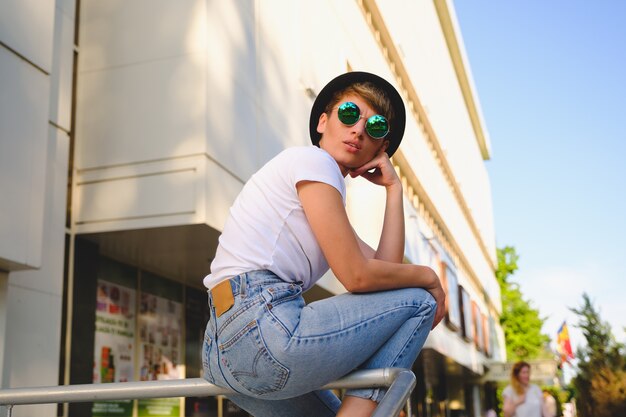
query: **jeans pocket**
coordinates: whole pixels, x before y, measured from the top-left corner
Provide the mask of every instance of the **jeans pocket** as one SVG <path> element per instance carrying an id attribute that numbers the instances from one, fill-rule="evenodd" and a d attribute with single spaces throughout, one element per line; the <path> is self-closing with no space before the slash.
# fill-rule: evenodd
<path id="1" fill-rule="evenodd" d="M 284 302 L 289 301 L 295 298 L 300 296 L 302 293 L 302 288 L 298 285 L 294 283 L 281 283 L 268 287 L 267 290 L 268 296 L 266 300 L 273 305 L 277 305 Z"/>
<path id="2" fill-rule="evenodd" d="M 265 302 L 265 312 L 269 322 L 282 332 L 286 336 L 291 338 L 299 323 L 301 310 L 305 306 L 305 302 L 302 296 L 302 290 L 298 285 L 290 284 L 286 286 L 271 288 L 267 291 L 270 295 L 269 301 Z M 261 321 L 262 326 L 265 322 Z"/>
<path id="3" fill-rule="evenodd" d="M 240 384 L 244 394 L 263 395 L 283 389 L 289 376 L 289 370 L 276 360 L 268 350 L 262 338 L 257 321 L 255 319 L 220 347 L 222 362 L 227 368 L 232 377 Z"/>

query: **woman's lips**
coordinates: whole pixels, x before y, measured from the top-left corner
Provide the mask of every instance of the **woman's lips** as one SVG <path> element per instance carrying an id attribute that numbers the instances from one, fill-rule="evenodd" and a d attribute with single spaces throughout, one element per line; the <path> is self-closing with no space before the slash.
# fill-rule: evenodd
<path id="1" fill-rule="evenodd" d="M 360 150 L 360 148 L 357 143 L 349 142 L 344 142 L 344 144 L 348 150 L 348 151 L 352 152 L 356 152 Z"/>

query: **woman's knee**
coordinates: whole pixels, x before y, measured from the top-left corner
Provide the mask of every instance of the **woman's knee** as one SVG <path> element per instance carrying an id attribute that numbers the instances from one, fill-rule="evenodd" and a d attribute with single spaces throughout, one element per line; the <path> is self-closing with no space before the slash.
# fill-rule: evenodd
<path id="1" fill-rule="evenodd" d="M 416 304 L 429 304 L 436 308 L 436 303 L 435 299 L 432 294 L 423 288 L 415 288 L 414 287 L 397 290 L 401 292 L 408 302 Z"/>
<path id="2" fill-rule="evenodd" d="M 414 315 L 416 317 L 434 317 L 437 309 L 437 302 L 430 292 L 422 288 L 407 288 L 399 290 L 406 306 L 414 306 L 416 309 Z"/>

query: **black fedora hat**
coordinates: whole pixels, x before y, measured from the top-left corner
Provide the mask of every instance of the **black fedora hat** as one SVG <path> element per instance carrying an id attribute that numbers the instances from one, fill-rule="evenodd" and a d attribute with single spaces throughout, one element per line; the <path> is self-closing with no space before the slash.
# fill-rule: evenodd
<path id="1" fill-rule="evenodd" d="M 329 82 L 320 92 L 317 96 L 313 105 L 310 116 L 310 137 L 313 144 L 317 146 L 321 138 L 321 134 L 317 132 L 317 126 L 321 115 L 333 97 L 335 93 L 355 83 L 363 83 L 368 82 L 373 84 L 385 93 L 393 109 L 394 116 L 391 122 L 389 132 L 385 139 L 389 141 L 389 145 L 386 151 L 389 156 L 392 156 L 399 146 L 405 130 L 406 116 L 404 104 L 400 95 L 393 85 L 384 79 L 374 74 L 366 72 L 349 72 L 338 76 Z"/>

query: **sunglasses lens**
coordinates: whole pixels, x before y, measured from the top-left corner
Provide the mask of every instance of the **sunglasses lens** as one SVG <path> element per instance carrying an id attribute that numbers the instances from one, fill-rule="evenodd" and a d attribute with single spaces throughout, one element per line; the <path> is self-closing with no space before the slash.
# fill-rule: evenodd
<path id="1" fill-rule="evenodd" d="M 360 115 L 360 110 L 356 104 L 351 102 L 345 102 L 338 107 L 338 117 L 341 122 L 347 126 L 351 126 L 357 123 L 359 119 Z"/>
<path id="2" fill-rule="evenodd" d="M 368 119 L 365 128 L 369 136 L 375 139 L 382 139 L 387 135 L 389 131 L 389 127 L 388 122 L 386 118 L 380 115 L 374 115 Z"/>

